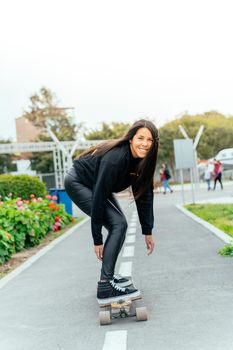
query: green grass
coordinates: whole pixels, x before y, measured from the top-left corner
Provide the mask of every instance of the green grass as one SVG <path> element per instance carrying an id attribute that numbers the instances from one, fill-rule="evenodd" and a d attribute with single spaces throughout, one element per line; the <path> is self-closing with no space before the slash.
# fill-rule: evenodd
<path id="1" fill-rule="evenodd" d="M 191 204 L 184 207 L 202 219 L 213 225 L 228 235 L 233 238 L 233 204 Z M 233 256 L 233 242 L 232 244 L 228 244 L 217 253 L 223 256 Z"/>
<path id="2" fill-rule="evenodd" d="M 206 221 L 215 226 L 230 236 L 233 237 L 233 205 L 231 204 L 191 204 L 189 205 L 185 205 L 185 208 L 192 212 L 194 214 Z"/>

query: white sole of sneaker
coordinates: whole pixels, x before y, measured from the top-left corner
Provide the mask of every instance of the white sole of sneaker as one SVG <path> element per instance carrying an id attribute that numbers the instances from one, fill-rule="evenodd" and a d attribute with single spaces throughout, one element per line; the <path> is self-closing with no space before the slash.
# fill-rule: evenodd
<path id="1" fill-rule="evenodd" d="M 140 291 L 138 291 L 136 292 L 122 296 L 120 296 L 109 298 L 99 299 L 97 298 L 98 303 L 100 307 L 110 306 L 112 304 L 110 303 L 116 302 L 122 300 L 122 301 L 133 300 L 141 299 L 142 297 Z"/>

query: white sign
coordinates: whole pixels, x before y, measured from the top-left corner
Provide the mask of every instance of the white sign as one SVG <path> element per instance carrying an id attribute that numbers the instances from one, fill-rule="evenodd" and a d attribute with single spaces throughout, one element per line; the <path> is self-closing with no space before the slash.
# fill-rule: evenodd
<path id="1" fill-rule="evenodd" d="M 176 169 L 182 169 L 195 168 L 196 165 L 195 162 L 194 152 L 193 143 L 191 139 L 175 139 L 177 140 L 173 140 L 175 157 Z"/>

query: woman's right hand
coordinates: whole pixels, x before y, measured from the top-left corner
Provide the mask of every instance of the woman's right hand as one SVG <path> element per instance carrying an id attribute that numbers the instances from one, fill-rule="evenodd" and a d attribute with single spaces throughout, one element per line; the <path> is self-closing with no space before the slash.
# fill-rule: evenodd
<path id="1" fill-rule="evenodd" d="M 154 243 L 153 236 L 151 235 L 145 235 L 145 240 L 148 253 L 146 254 L 150 255 L 153 251 L 155 246 L 155 241 Z"/>
<path id="2" fill-rule="evenodd" d="M 95 245 L 94 248 L 95 253 L 98 259 L 102 261 L 103 257 L 103 245 Z"/>

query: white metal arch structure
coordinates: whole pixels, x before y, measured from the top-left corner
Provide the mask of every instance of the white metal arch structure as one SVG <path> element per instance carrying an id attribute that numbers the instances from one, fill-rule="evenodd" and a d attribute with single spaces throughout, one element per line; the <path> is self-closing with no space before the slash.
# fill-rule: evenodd
<path id="1" fill-rule="evenodd" d="M 0 154 L 28 153 L 39 152 L 53 152 L 53 159 L 54 163 L 55 175 L 56 188 L 63 189 L 63 183 L 65 174 L 72 164 L 72 157 L 76 149 L 85 149 L 89 147 L 93 146 L 103 141 L 101 140 L 97 140 L 75 141 L 59 141 L 57 138 L 56 142 L 38 142 L 22 143 L 18 143 L 0 144 Z"/>

